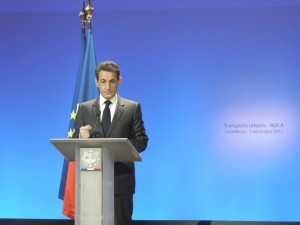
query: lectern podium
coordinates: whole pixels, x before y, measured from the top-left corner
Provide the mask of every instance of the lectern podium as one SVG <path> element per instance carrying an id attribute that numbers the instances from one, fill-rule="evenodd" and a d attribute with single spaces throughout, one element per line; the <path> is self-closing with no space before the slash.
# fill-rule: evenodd
<path id="1" fill-rule="evenodd" d="M 141 157 L 129 140 L 126 138 L 94 138 L 92 139 L 51 139 L 50 141 L 62 154 L 68 161 L 75 161 L 76 169 L 75 173 L 76 178 L 75 193 L 75 225 L 114 225 L 114 162 L 126 162 L 141 161 Z"/>

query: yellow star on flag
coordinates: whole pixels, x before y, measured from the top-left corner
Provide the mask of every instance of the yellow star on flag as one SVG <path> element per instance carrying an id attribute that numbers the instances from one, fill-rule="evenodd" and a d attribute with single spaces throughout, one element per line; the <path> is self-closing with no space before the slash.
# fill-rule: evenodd
<path id="1" fill-rule="evenodd" d="M 70 120 L 74 119 L 75 121 L 76 118 L 76 114 L 74 110 L 73 110 L 70 116 Z"/>
<path id="2" fill-rule="evenodd" d="M 70 130 L 68 132 L 68 138 L 72 138 L 74 132 L 75 131 L 70 128 Z"/>

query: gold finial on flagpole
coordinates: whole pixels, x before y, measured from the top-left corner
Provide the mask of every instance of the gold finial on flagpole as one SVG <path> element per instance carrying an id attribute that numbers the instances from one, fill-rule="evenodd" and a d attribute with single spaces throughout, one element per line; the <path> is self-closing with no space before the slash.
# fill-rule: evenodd
<path id="1" fill-rule="evenodd" d="M 85 6 L 85 11 L 87 12 L 88 28 L 89 31 L 91 31 L 91 27 L 92 13 L 94 9 L 90 1 L 91 0 L 88 0 L 88 3 L 86 7 Z"/>
<path id="2" fill-rule="evenodd" d="M 87 13 L 85 9 L 85 1 L 83 1 L 83 6 L 82 10 L 79 14 L 80 18 L 81 18 L 82 32 L 82 36 L 85 36 L 85 26 L 87 17 Z"/>

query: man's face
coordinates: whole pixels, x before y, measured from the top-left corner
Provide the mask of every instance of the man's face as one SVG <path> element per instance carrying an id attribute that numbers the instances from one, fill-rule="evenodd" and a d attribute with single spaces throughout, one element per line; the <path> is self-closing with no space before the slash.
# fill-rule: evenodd
<path id="1" fill-rule="evenodd" d="M 117 91 L 118 88 L 121 83 L 122 79 L 120 76 L 118 81 L 117 76 L 115 72 L 101 71 L 100 70 L 98 81 L 96 78 L 96 85 L 99 89 L 102 96 L 106 99 L 110 99 L 114 97 L 116 95 Z"/>

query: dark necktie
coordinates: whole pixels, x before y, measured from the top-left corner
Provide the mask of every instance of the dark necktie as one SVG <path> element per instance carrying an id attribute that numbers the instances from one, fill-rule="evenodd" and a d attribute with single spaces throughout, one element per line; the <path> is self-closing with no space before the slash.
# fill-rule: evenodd
<path id="1" fill-rule="evenodd" d="M 105 102 L 106 105 L 105 108 L 103 112 L 102 123 L 103 130 L 104 132 L 104 136 L 107 137 L 107 135 L 111 122 L 111 115 L 110 111 L 109 106 L 111 103 L 111 101 L 107 100 Z"/>

